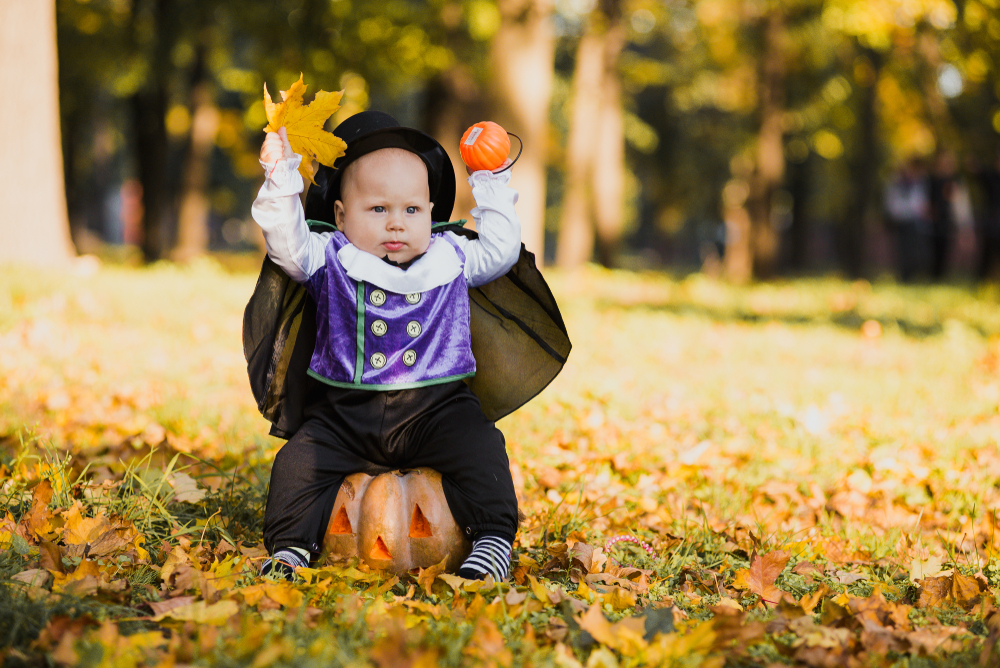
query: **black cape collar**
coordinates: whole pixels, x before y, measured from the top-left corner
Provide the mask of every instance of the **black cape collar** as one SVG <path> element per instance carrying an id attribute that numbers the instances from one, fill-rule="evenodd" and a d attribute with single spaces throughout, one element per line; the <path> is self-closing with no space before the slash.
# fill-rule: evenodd
<path id="1" fill-rule="evenodd" d="M 427 253 L 421 253 L 420 255 L 416 256 L 410 260 L 403 263 L 399 263 L 388 258 L 388 254 L 382 258 L 383 261 L 391 266 L 398 267 L 404 270 L 408 269 L 411 265 L 425 255 Z"/>

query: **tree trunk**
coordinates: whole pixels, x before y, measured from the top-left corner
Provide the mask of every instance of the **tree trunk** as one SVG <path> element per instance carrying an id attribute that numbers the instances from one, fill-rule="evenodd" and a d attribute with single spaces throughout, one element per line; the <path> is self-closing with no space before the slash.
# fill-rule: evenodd
<path id="1" fill-rule="evenodd" d="M 209 245 L 209 221 L 210 207 L 207 192 L 209 184 L 209 166 L 221 115 L 215 103 L 213 87 L 205 75 L 201 57 L 196 65 L 192 93 L 192 124 L 189 150 L 183 171 L 178 222 L 178 242 L 171 255 L 173 260 L 182 262 L 207 253 Z"/>
<path id="2" fill-rule="evenodd" d="M 48 265 L 66 263 L 75 253 L 70 240 L 66 202 L 59 114 L 55 0 L 0 0 L 0 90 L 4 91 L 5 99 L 0 108 L 0 126 L 6 129 L 4 141 L 0 143 L 0 163 L 6 166 L 0 185 L 0 196 L 4 204 L 4 212 L 0 219 L 0 262 L 9 261 Z"/>
<path id="3" fill-rule="evenodd" d="M 502 23 L 491 44 L 494 90 L 497 101 L 499 122 L 508 130 L 520 136 L 524 142 L 524 150 L 514 170 L 513 185 L 519 192 L 518 213 L 522 227 L 522 240 L 529 251 L 533 252 L 539 265 L 544 262 L 544 225 L 546 205 L 546 164 L 550 99 L 554 68 L 555 42 L 551 24 L 552 0 L 498 0 Z"/>
<path id="4" fill-rule="evenodd" d="M 804 273 L 808 268 L 809 223 L 807 219 L 808 201 L 808 195 L 810 191 L 810 165 L 808 159 L 800 164 L 794 165 L 789 169 L 789 190 L 792 198 L 791 217 L 791 224 L 788 230 L 788 266 L 794 273 Z"/>
<path id="5" fill-rule="evenodd" d="M 142 188 L 143 221 L 142 226 L 142 250 L 145 261 L 151 262 L 165 258 L 171 244 L 173 221 L 171 214 L 173 202 L 167 182 L 166 162 L 168 157 L 168 139 L 165 125 L 166 103 L 166 91 L 157 86 L 155 90 L 138 92 L 132 99 L 138 178 Z"/>
<path id="6" fill-rule="evenodd" d="M 618 66 L 620 55 L 626 41 L 625 30 L 621 23 L 620 0 L 612 0 L 604 3 L 609 28 L 603 41 L 603 62 L 601 84 L 598 90 L 599 120 L 593 176 L 594 209 L 597 237 L 597 253 L 599 262 L 608 269 L 616 264 L 618 250 L 624 227 L 624 188 L 625 166 L 624 115 L 621 85 Z"/>
<path id="7" fill-rule="evenodd" d="M 598 259 L 604 266 L 613 266 L 623 225 L 624 151 L 623 110 L 617 62 L 626 41 L 621 19 L 620 0 L 606 0 L 590 14 L 587 28 L 578 45 L 574 72 L 566 162 L 567 168 L 556 257 L 558 265 L 574 268 L 592 259 L 596 244 Z"/>
<path id="8" fill-rule="evenodd" d="M 148 37 L 152 42 L 146 49 L 150 65 L 149 79 L 145 87 L 134 95 L 132 100 L 136 163 L 139 181 L 142 187 L 143 221 L 142 251 L 145 261 L 150 262 L 165 258 L 172 245 L 175 222 L 173 189 L 168 181 L 167 164 L 169 149 L 166 120 L 168 98 L 167 89 L 167 71 L 172 41 L 166 28 L 167 15 L 170 10 L 170 0 L 149 0 L 147 4 L 153 28 Z M 137 0 L 133 18 L 140 14 L 139 0 Z"/>
<path id="9" fill-rule="evenodd" d="M 785 165 L 783 136 L 784 94 L 785 77 L 784 48 L 785 35 L 784 18 L 780 9 L 775 8 L 764 20 L 764 50 L 760 65 L 760 127 L 757 144 L 756 167 L 750 179 L 750 192 L 747 205 L 751 223 L 751 238 L 753 261 L 753 272 L 756 277 L 768 278 L 773 276 L 778 252 L 778 236 L 772 221 L 772 208 L 773 198 L 784 177 Z"/>
<path id="10" fill-rule="evenodd" d="M 860 112 L 857 127 L 859 132 L 851 166 L 854 195 L 847 206 L 845 219 L 841 227 L 840 249 L 844 269 L 852 277 L 862 276 L 864 269 L 864 252 L 867 228 L 877 194 L 876 188 L 880 158 L 879 152 L 877 83 L 881 64 L 881 55 L 872 49 L 863 49 L 863 54 L 872 66 L 872 76 L 860 88 Z"/>
<path id="11" fill-rule="evenodd" d="M 594 179 L 594 155 L 597 148 L 594 138 L 599 134 L 601 116 L 594 92 L 600 90 L 603 71 L 603 35 L 591 26 L 582 36 L 577 47 L 570 106 L 570 121 L 565 161 L 566 168 L 561 217 L 555 258 L 557 265 L 564 268 L 575 268 L 589 261 L 593 255 L 595 231 L 591 216 L 592 207 L 591 190 Z"/>

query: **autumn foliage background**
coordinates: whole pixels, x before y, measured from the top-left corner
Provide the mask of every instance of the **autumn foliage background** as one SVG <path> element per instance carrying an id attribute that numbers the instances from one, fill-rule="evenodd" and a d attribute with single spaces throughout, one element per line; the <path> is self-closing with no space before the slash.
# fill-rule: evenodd
<path id="1" fill-rule="evenodd" d="M 877 188 L 900 158 L 948 147 L 985 163 L 996 146 L 998 9 L 992 1 L 580 2 L 197 2 L 185 0 L 14 0 L 0 4 L 0 79 L 12 102 L 0 107 L 0 123 L 24 129 L 0 144 L 0 253 L 0 310 L 0 658 L 4 665 L 432 666 L 991 666 L 1000 661 L 1000 567 L 996 514 L 1000 473 L 1000 293 L 995 284 L 967 285 L 959 247 L 949 284 L 901 286 L 890 280 Z M 317 563 L 294 584 L 259 579 L 261 521 L 271 460 L 278 447 L 251 399 L 240 342 L 241 318 L 262 258 L 246 216 L 261 175 L 255 158 L 265 125 L 262 88 L 287 89 L 301 72 L 314 89 L 344 90 L 342 114 L 379 106 L 453 144 L 469 122 L 495 117 L 527 139 L 515 176 L 530 244 L 542 258 L 575 347 L 564 371 L 538 398 L 502 422 L 523 513 L 510 583 L 465 583 L 435 567 L 395 578 L 357 563 Z M 762 242 L 731 249 L 719 262 L 716 232 L 723 217 L 748 223 Z M 37 65 L 42 86 L 23 86 L 24 73 Z"/>

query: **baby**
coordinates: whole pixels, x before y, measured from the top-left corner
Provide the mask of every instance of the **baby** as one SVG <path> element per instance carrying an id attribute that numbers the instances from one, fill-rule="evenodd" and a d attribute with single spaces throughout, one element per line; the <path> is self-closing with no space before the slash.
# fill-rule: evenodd
<path id="1" fill-rule="evenodd" d="M 275 456 L 264 520 L 264 544 L 272 556 L 260 571 L 289 578 L 319 552 L 338 490 L 345 476 L 357 472 L 376 474 L 394 469 L 428 467 L 441 472 L 445 496 L 456 522 L 474 545 L 458 572 L 462 577 L 506 579 L 519 518 L 503 435 L 483 413 L 478 399 L 462 380 L 476 373 L 476 363 L 471 350 L 469 290 L 503 276 L 517 261 L 520 249 L 520 223 L 513 209 L 518 194 L 508 186 L 510 173 L 475 172 L 468 177 L 478 206 L 472 212 L 479 235 L 476 240 L 451 232 L 433 232 L 432 222 L 449 220 L 455 192 L 455 174 L 441 145 L 424 133 L 401 126 L 387 114 L 368 110 L 347 119 L 333 132 L 348 144 L 326 185 L 325 208 L 337 231 L 311 232 L 299 198 L 304 183 L 297 170 L 302 157 L 293 153 L 283 129 L 267 135 L 259 155 L 267 176 L 251 211 L 264 233 L 269 257 L 294 280 L 303 283 L 316 304 L 316 342 L 308 373 L 322 389 L 307 402 L 302 425 Z"/>

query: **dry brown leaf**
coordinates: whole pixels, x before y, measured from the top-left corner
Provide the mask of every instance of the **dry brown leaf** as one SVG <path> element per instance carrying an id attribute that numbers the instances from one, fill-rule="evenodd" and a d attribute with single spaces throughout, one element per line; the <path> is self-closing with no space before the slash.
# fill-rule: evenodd
<path id="1" fill-rule="evenodd" d="M 741 569 L 737 573 L 738 585 L 735 581 L 733 586 L 737 588 L 744 588 L 750 592 L 758 595 L 767 605 L 775 606 L 781 597 L 781 590 L 774 586 L 775 581 L 791 557 L 787 552 L 778 550 L 767 554 L 763 556 L 755 555 L 749 569 Z"/>
<path id="2" fill-rule="evenodd" d="M 50 540 L 58 536 L 58 529 L 62 524 L 61 519 L 53 523 L 53 516 L 48 507 L 53 495 L 53 490 L 48 480 L 43 480 L 33 489 L 32 505 L 21 521 L 27 533 L 41 540 Z"/>
<path id="3" fill-rule="evenodd" d="M 199 486 L 196 480 L 186 473 L 178 471 L 174 471 L 166 478 L 167 482 L 173 490 L 172 502 L 182 502 L 196 504 L 202 500 L 206 495 L 207 491 Z"/>
<path id="4" fill-rule="evenodd" d="M 42 588 L 46 587 L 52 579 L 51 573 L 44 569 L 30 569 L 14 575 L 11 580 L 23 583 L 31 587 Z"/>
<path id="5" fill-rule="evenodd" d="M 173 609 L 186 606 L 192 604 L 196 600 L 196 596 L 183 596 L 161 601 L 151 601 L 147 603 L 155 616 L 163 615 Z"/>
<path id="6" fill-rule="evenodd" d="M 956 571 L 952 577 L 952 581 L 951 596 L 956 604 L 966 609 L 970 609 L 981 599 L 981 592 L 986 588 L 981 586 L 981 582 L 977 579 L 972 577 L 967 577 Z"/>
<path id="7" fill-rule="evenodd" d="M 946 603 L 950 597 L 951 583 L 951 579 L 949 575 L 942 577 L 930 577 L 919 581 L 920 593 L 916 607 L 921 608 L 934 607 L 942 605 Z"/>
<path id="8" fill-rule="evenodd" d="M 419 569 L 417 579 L 418 583 L 427 595 L 431 597 L 433 584 L 436 578 L 445 571 L 447 561 L 450 555 L 446 555 L 439 563 L 425 568 Z"/>
<path id="9" fill-rule="evenodd" d="M 172 608 L 160 614 L 154 615 L 150 620 L 159 621 L 169 618 L 179 621 L 191 621 L 197 624 L 222 625 L 231 617 L 239 612 L 238 604 L 234 601 L 226 599 L 213 604 L 209 604 L 203 600 Z"/>

